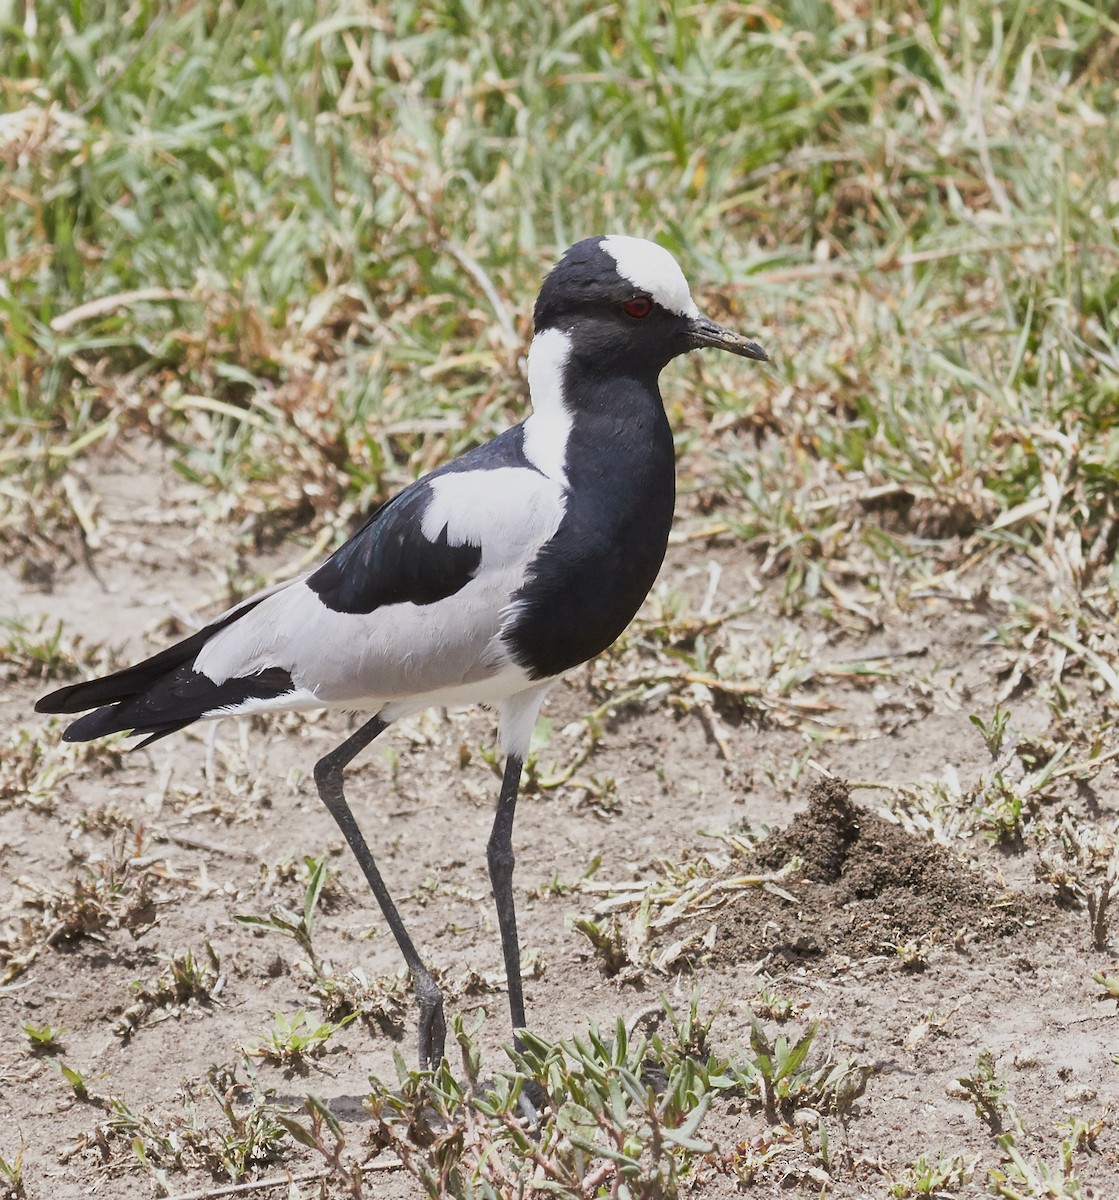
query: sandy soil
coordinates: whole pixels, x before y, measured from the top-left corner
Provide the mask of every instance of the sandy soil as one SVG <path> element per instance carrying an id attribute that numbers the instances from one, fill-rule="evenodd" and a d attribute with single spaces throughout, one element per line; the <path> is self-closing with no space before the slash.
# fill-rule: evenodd
<path id="1" fill-rule="evenodd" d="M 988 1048 L 1024 1129 L 1017 1144 L 1025 1156 L 1058 1163 L 1063 1122 L 1104 1120 L 1093 1145 L 1074 1154 L 1083 1196 L 1119 1196 L 1115 1003 L 1102 1002 L 1091 971 L 1115 972 L 1115 949 L 1094 950 L 1085 912 L 1061 903 L 1034 850 L 972 837 L 943 846 L 898 822 L 898 788 L 929 773 L 973 786 L 992 761 L 968 714 L 990 714 L 1005 680 L 1006 652 L 985 638 L 991 614 L 935 595 L 887 612 L 866 633 L 780 616 L 775 588 L 753 589 L 755 565 L 733 541 L 711 538 L 675 543 L 660 584 L 702 605 L 718 566 L 717 612 L 750 598 L 751 611 L 732 623 L 757 646 L 798 637 L 815 660 L 837 665 L 826 685 L 793 690 L 796 705 L 763 718 L 730 704 L 627 704 L 606 718 L 599 745 L 570 784 L 522 800 L 516 825 L 517 887 L 531 1025 L 551 1039 L 646 1010 L 661 992 L 682 1005 L 696 986 L 721 1050 L 749 1041 L 746 1006 L 764 992 L 788 1001 L 787 1032 L 820 1021 L 819 1053 L 874 1068 L 847 1118 L 834 1126 L 830 1178 L 795 1139 L 760 1173 L 747 1195 L 884 1197 L 917 1155 L 963 1157 L 970 1177 L 950 1194 L 988 1195 L 987 1169 L 1002 1161 L 991 1129 L 960 1084 Z M 358 967 L 381 999 L 299 1072 L 259 1061 L 259 1085 L 297 1104 L 310 1092 L 325 1099 L 359 1148 L 370 1124 L 362 1106 L 369 1074 L 393 1078 L 393 1051 L 414 1054 L 414 1016 L 395 947 L 309 777 L 312 764 L 350 728 L 345 718 L 289 718 L 196 728 L 128 756 L 114 750 L 61 751 L 43 786 L 27 790 L 43 760 L 18 773 L 42 684 L 13 669 L 2 696 L 7 787 L 0 787 L 1 963 L 12 975 L 0 996 L 0 1154 L 12 1159 L 23 1138 L 26 1195 L 48 1200 L 157 1194 L 131 1151 L 128 1121 L 97 1098 L 117 1097 L 134 1117 L 180 1133 L 222 1122 L 207 1076 L 223 1080 L 279 1012 L 322 1011 L 295 944 L 233 921 L 302 903 L 301 856 L 328 856 L 334 873 L 315 920 L 315 949 L 339 977 Z M 390 733 L 351 769 L 349 794 L 419 947 L 447 985 L 450 1011 L 485 1012 L 483 1050 L 497 1064 L 506 1034 L 500 952 L 484 859 L 497 778 L 482 757 L 493 739 L 488 715 L 430 714 Z M 102 461 L 90 479 L 100 540 L 88 559 L 43 547 L 39 563 L 10 562 L 0 577 L 0 617 L 55 621 L 120 662 L 150 652 L 188 624 L 205 598 L 223 599 L 229 571 L 282 568 L 199 518 L 199 498 L 152 449 Z M 697 937 L 668 971 L 628 968 L 609 974 L 570 918 L 591 913 L 607 893 L 547 886 L 580 881 L 599 857 L 594 885 L 655 877 L 659 859 L 678 864 L 708 855 L 725 874 L 779 870 L 796 853 L 805 865 L 774 889 L 723 890 L 662 940 Z M 635 641 L 621 658 L 575 672 L 550 699 L 553 739 L 544 759 L 573 755 L 580 735 L 571 725 L 608 698 L 607 686 L 644 653 Z M 133 982 L 156 980 L 169 956 L 211 945 L 224 981 L 214 1000 L 146 1004 Z M 1088 788 L 1068 787 L 1059 801 L 1080 820 L 1115 829 L 1119 792 L 1110 767 Z M 717 1105 L 703 1130 L 726 1150 L 773 1136 L 763 1112 Z M 1027 681 L 1008 702 L 1021 729 L 1043 729 L 1048 715 Z M 709 835 L 729 830 L 776 831 L 746 863 Z M 410 1198 L 421 1192 L 401 1170 L 375 1172 L 369 1195 Z M 60 1053 L 33 1053 L 20 1022 L 64 1026 Z M 694 1183 L 695 1195 L 733 1196 L 746 1185 L 711 1166 Z M 98 922 L 65 905 L 80 880 L 104 902 Z M 170 1176 L 180 1193 L 222 1183 L 219 1168 Z M 839 669 L 878 655 L 893 671 L 880 681 Z M 261 1168 L 267 1176 L 321 1165 L 299 1153 Z M 60 1059 L 86 1077 L 90 1099 L 78 1099 L 57 1066 Z M 826 784 L 808 759 L 853 788 Z M 683 506 L 680 531 L 701 527 Z"/>

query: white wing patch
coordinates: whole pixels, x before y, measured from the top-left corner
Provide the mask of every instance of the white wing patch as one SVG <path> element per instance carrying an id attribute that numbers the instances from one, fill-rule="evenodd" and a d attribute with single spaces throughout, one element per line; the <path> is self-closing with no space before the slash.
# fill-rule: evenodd
<path id="1" fill-rule="evenodd" d="M 572 345 L 570 335 L 558 329 L 548 329 L 535 336 L 528 352 L 528 377 L 532 413 L 523 424 L 523 451 L 527 459 L 546 476 L 565 485 L 566 449 L 572 426 L 572 414 L 567 404 L 564 392 L 564 374 L 571 352 Z"/>
<path id="2" fill-rule="evenodd" d="M 435 541 L 446 527 L 448 543 L 453 547 L 468 544 L 480 547 L 483 555 L 478 573 L 527 561 L 557 530 L 565 512 L 563 484 L 529 469 L 516 467 L 503 467 L 492 470 L 453 472 L 438 476 L 430 481 L 432 499 L 422 517 L 422 533 L 428 540 Z"/>
<path id="3" fill-rule="evenodd" d="M 655 243 L 647 240 L 620 235 L 610 235 L 603 238 L 600 246 L 614 258 L 619 273 L 641 291 L 646 293 L 657 303 L 669 311 L 681 316 L 698 317 L 700 313 L 691 296 L 687 281 L 679 265 L 671 253 Z"/>

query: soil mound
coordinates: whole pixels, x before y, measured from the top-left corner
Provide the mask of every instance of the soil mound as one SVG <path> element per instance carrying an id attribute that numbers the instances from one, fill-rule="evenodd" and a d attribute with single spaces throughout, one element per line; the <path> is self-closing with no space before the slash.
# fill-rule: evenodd
<path id="1" fill-rule="evenodd" d="M 776 871 L 797 858 L 801 865 L 782 886 L 785 897 L 770 889 L 740 893 L 732 911 L 723 910 L 714 952 L 721 959 L 766 958 L 791 964 L 825 955 L 860 958 L 876 955 L 894 956 L 900 964 L 916 968 L 923 964 L 925 951 L 934 943 L 959 945 L 1011 935 L 1021 929 L 1026 911 L 1020 898 L 1006 896 L 978 870 L 939 845 L 914 835 L 853 803 L 843 781 L 828 778 L 812 787 L 808 807 L 784 830 L 773 834 L 759 847 L 753 866 L 760 872 Z"/>

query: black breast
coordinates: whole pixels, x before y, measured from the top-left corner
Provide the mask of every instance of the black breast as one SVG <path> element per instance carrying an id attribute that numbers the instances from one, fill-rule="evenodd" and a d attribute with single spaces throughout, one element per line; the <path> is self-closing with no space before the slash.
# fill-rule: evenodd
<path id="1" fill-rule="evenodd" d="M 565 469 L 569 485 L 565 514 L 558 531 L 533 562 L 529 577 L 515 598 L 520 608 L 507 639 L 517 660 L 535 679 L 556 675 L 600 653 L 623 632 L 653 585 L 664 557 L 673 514 L 675 487 L 672 435 L 657 392 L 628 381 L 613 381 L 609 411 L 578 412 L 568 441 Z"/>

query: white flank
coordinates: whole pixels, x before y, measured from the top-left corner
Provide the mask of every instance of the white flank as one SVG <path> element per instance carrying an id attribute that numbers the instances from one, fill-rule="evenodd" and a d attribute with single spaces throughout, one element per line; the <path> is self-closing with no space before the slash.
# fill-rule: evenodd
<path id="1" fill-rule="evenodd" d="M 523 424 L 523 451 L 526 457 L 537 469 L 550 478 L 566 486 L 565 468 L 567 444 L 572 424 L 572 415 L 564 397 L 564 373 L 571 351 L 571 337 L 558 329 L 548 329 L 534 337 L 528 353 L 528 379 L 533 412 Z"/>
<path id="2" fill-rule="evenodd" d="M 519 703 L 519 696 L 551 687 L 552 679 L 544 685 L 535 685 L 524 669 L 511 662 L 506 662 L 487 678 L 470 684 L 440 688 L 387 703 L 379 710 L 383 718 L 390 723 L 432 707 L 453 708 L 476 704 L 495 706 L 504 712 L 507 705 Z M 502 738 L 502 748 L 509 752 L 506 742 Z"/>
<path id="3" fill-rule="evenodd" d="M 657 244 L 647 240 L 620 235 L 609 235 L 602 239 L 601 247 L 614 258 L 619 273 L 639 290 L 647 294 L 657 303 L 669 311 L 681 316 L 698 317 L 700 313 L 691 296 L 688 284 L 679 265 L 672 254 Z"/>
<path id="4" fill-rule="evenodd" d="M 251 675 L 277 665 L 268 655 L 267 639 L 254 633 L 259 624 L 254 611 L 228 624 L 212 636 L 203 646 L 192 665 L 194 670 L 205 675 L 218 686 L 236 675 Z M 219 624 L 232 614 L 251 606 L 255 608 L 265 605 L 270 610 L 285 592 L 301 593 L 308 590 L 303 586 L 308 573 L 306 572 L 260 590 L 222 613 L 214 620 L 214 624 Z"/>

